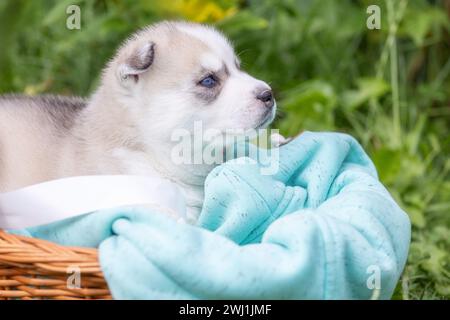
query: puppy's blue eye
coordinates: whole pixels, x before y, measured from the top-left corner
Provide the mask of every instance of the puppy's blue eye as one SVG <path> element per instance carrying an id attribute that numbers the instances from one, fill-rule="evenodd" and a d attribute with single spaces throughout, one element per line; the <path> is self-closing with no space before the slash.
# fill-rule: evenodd
<path id="1" fill-rule="evenodd" d="M 213 75 L 210 75 L 202 79 L 199 83 L 201 85 L 207 88 L 212 88 L 217 84 L 217 80 L 216 79 Z"/>

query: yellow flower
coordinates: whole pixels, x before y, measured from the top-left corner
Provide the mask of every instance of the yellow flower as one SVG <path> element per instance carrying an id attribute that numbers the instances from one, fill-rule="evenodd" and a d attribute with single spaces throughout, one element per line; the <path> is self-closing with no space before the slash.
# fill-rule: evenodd
<path id="1" fill-rule="evenodd" d="M 201 23 L 206 22 L 215 22 L 219 21 L 236 13 L 238 9 L 234 5 L 228 8 L 223 8 L 213 0 L 173 0 L 175 1 L 166 2 L 165 9 L 170 12 L 181 16 L 185 19 Z"/>
<path id="2" fill-rule="evenodd" d="M 48 79 L 43 81 L 42 82 L 37 84 L 33 84 L 27 85 L 24 89 L 24 93 L 27 95 L 33 96 L 34 95 L 40 94 L 47 91 L 52 86 L 53 82 L 53 80 L 52 79 Z"/>

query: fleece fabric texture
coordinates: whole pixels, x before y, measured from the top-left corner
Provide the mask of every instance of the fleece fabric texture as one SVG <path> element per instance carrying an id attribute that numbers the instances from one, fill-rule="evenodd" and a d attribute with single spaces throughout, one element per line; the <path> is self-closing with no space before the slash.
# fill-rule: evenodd
<path id="1" fill-rule="evenodd" d="M 98 247 L 101 266 L 114 298 L 123 299 L 390 299 L 406 261 L 410 240 L 410 220 L 379 181 L 373 164 L 361 147 L 353 138 L 345 134 L 305 132 L 291 142 L 272 152 L 246 145 L 243 147 L 253 149 L 252 157 L 243 157 L 229 161 L 214 169 L 206 179 L 204 206 L 196 226 L 182 223 L 153 210 L 140 207 L 129 207 L 97 212 L 47 225 L 21 230 L 21 233 L 68 245 Z M 278 170 L 271 174 L 262 174 L 268 159 L 277 165 Z"/>

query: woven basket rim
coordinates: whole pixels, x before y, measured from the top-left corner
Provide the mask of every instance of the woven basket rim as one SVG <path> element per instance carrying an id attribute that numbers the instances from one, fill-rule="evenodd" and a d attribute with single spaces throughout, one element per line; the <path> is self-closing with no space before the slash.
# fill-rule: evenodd
<path id="1" fill-rule="evenodd" d="M 108 299 L 112 298 L 98 260 L 98 249 L 92 248 L 65 246 L 41 239 L 12 234 L 0 229 L 0 299 Z M 72 285 L 71 281 L 75 279 L 74 277 L 78 277 L 80 287 Z"/>

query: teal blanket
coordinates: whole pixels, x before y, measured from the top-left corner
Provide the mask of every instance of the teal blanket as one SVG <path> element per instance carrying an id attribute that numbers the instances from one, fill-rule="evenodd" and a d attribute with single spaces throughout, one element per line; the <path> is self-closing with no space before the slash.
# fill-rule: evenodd
<path id="1" fill-rule="evenodd" d="M 390 298 L 405 265 L 410 241 L 410 221 L 379 181 L 373 164 L 357 142 L 351 136 L 335 133 L 317 133 L 305 132 L 288 144 L 281 147 L 276 158 L 264 150 L 256 150 L 252 158 L 245 157 L 229 161 L 213 170 L 206 180 L 204 207 L 196 226 L 185 224 L 148 209 L 137 207 L 120 208 L 99 212 L 21 231 L 27 234 L 64 244 L 99 247 L 100 263 L 114 298 L 123 299 L 351 299 Z M 268 157 L 277 164 L 278 170 L 270 175 L 261 174 L 261 169 Z"/>

